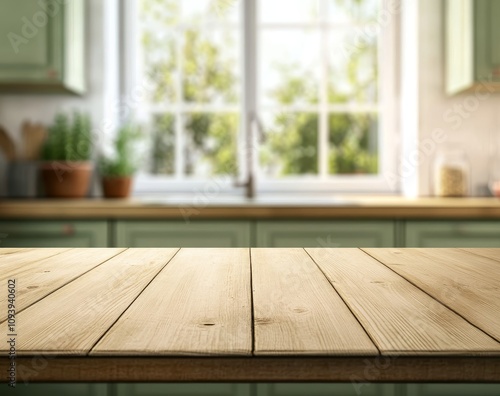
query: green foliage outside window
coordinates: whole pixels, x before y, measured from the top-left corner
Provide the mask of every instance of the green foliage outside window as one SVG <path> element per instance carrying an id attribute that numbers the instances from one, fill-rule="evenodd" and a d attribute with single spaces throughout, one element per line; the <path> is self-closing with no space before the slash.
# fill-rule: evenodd
<path id="1" fill-rule="evenodd" d="M 203 31 L 189 26 L 182 34 L 182 59 L 177 59 L 177 54 L 174 29 L 181 18 L 179 3 L 173 0 L 142 0 L 142 15 L 146 25 L 143 30 L 142 44 L 146 62 L 146 73 L 154 83 L 155 88 L 150 99 L 153 103 L 172 103 L 179 99 L 176 82 L 179 77 L 177 67 L 180 62 L 182 70 L 182 98 L 185 103 L 214 103 L 237 104 L 238 98 L 237 61 L 224 49 L 234 44 L 234 38 L 228 32 L 224 35 L 222 45 L 206 36 Z M 318 175 L 318 129 L 320 121 L 318 113 L 304 112 L 275 112 L 265 124 L 265 134 L 259 157 L 261 166 L 264 170 L 269 169 L 277 176 L 302 175 Z M 196 174 L 195 169 L 204 163 L 207 174 L 237 174 L 237 138 L 239 126 L 239 115 L 231 113 L 192 112 L 182 114 L 185 165 L 182 173 L 186 175 Z M 328 168 L 330 174 L 374 174 L 378 172 L 378 119 L 376 113 L 332 112 L 328 117 Z M 343 60 L 342 67 L 330 69 L 332 82 L 328 87 L 328 96 L 330 103 L 361 103 L 376 99 L 376 82 L 378 77 L 376 43 L 349 48 L 349 57 Z M 150 169 L 153 173 L 173 174 L 175 166 L 175 127 L 176 119 L 174 114 L 159 114 L 154 117 L 152 132 L 152 159 Z M 284 60 L 278 67 L 281 73 L 281 84 L 271 95 L 279 104 L 288 105 L 298 102 L 317 105 L 317 93 L 305 74 Z M 337 7 L 345 7 L 347 14 L 362 15 L 370 0 L 332 0 Z M 210 12 L 219 13 L 230 6 L 224 0 L 221 7 L 211 7 Z M 166 35 L 157 34 L 159 26 Z M 370 70 L 369 74 L 362 74 L 360 70 Z"/>

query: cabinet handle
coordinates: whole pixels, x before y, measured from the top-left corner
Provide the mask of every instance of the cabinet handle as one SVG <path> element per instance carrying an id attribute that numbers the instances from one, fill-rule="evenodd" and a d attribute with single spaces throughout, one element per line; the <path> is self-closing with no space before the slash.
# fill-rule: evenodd
<path id="1" fill-rule="evenodd" d="M 458 225 L 456 228 L 456 233 L 459 235 L 464 235 L 468 234 L 468 231 L 466 226 L 464 225 Z"/>
<path id="2" fill-rule="evenodd" d="M 71 224 L 64 224 L 62 230 L 63 235 L 73 235 L 74 233 L 74 226 Z"/>

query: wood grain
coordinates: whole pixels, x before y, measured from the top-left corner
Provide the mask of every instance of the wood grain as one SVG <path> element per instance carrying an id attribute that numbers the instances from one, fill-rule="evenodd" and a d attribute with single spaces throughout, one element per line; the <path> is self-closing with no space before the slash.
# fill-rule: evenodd
<path id="1" fill-rule="evenodd" d="M 2 248 L 0 251 L 0 268 L 3 274 L 14 269 L 22 266 L 28 264 L 51 257 L 71 249 L 67 248 Z"/>
<path id="2" fill-rule="evenodd" d="M 249 249 L 182 249 L 93 349 L 91 355 L 217 355 L 252 355 L 250 265 Z"/>
<path id="3" fill-rule="evenodd" d="M 255 355 L 354 355 L 358 354 L 377 355 L 378 351 L 357 321 L 321 272 L 303 249 L 251 249 L 254 309 Z"/>
<path id="4" fill-rule="evenodd" d="M 382 262 L 394 271 L 409 280 L 435 298 L 496 339 L 500 342 L 500 266 L 499 262 L 477 254 L 468 253 L 458 249 L 363 249 L 369 254 Z"/>
<path id="5" fill-rule="evenodd" d="M 96 248 L 91 250 L 84 248 L 69 249 L 44 249 L 22 252 L 26 254 L 17 253 L 9 255 L 7 259 L 2 258 L 0 280 L 0 284 L 6 284 L 7 279 L 16 279 L 16 308 L 18 313 L 27 307 L 77 278 L 81 275 L 125 250 L 121 248 Z M 0 323 L 7 318 L 7 294 L 3 292 L 0 296 Z"/>
<path id="6" fill-rule="evenodd" d="M 85 355 L 142 291 L 153 278 L 175 254 L 178 249 L 128 249 L 41 300 L 17 315 L 17 325 L 20 334 L 17 345 L 18 355 L 37 354 L 70 354 L 76 356 Z M 92 248 L 86 251 L 90 261 L 92 254 Z M 0 351 L 6 351 L 5 345 L 0 345 Z"/>
<path id="7" fill-rule="evenodd" d="M 35 249 L 36 248 L 0 248 L 0 257 L 4 257 L 11 254 L 18 253 L 24 251 L 31 251 Z M 1 265 L 1 261 L 0 263 Z"/>
<path id="8" fill-rule="evenodd" d="M 393 219 L 397 218 L 426 219 L 434 218 L 439 219 L 487 219 L 500 218 L 500 200 L 493 198 L 421 198 L 411 199 L 403 197 L 387 196 L 345 196 L 345 203 L 337 203 L 338 195 L 332 197 L 331 203 L 317 204 L 304 202 L 300 204 L 286 204 L 286 198 L 282 204 L 278 202 L 273 204 L 262 202 L 247 201 L 242 199 L 241 203 L 225 204 L 215 202 L 205 207 L 194 207 L 191 200 L 152 205 L 134 199 L 124 200 L 95 199 L 89 200 L 43 200 L 1 201 L 0 206 L 0 219 L 86 219 L 90 217 L 97 219 L 184 219 L 187 214 L 190 219 L 226 219 L 230 218 L 247 219 L 282 219 L 299 218 L 312 219 L 345 218 Z"/>
<path id="9" fill-rule="evenodd" d="M 0 251 L 0 277 L 12 274 L 23 284 L 50 288 L 66 279 L 66 284 L 44 296 L 18 314 L 17 364 L 19 381 L 42 382 L 107 382 L 276 381 L 349 382 L 360 384 L 375 382 L 500 382 L 500 343 L 490 337 L 498 326 L 500 272 L 499 249 L 346 249 L 129 249 L 21 249 Z M 255 354 L 260 356 L 252 356 L 252 284 L 253 290 Z M 0 371 L 7 370 L 8 359 L 0 359 Z M 51 273 L 38 273 L 41 265 L 51 269 Z M 38 288 L 23 291 L 19 296 L 28 296 Z M 366 331 L 385 355 L 381 357 Z M 92 266 L 113 252 L 115 257 Z M 0 345 L 0 353 L 6 353 L 6 345 Z M 85 267 L 89 272 L 77 275 Z"/>
<path id="10" fill-rule="evenodd" d="M 500 249 L 498 248 L 462 248 L 459 250 L 464 251 L 478 255 L 489 258 L 498 262 L 500 262 Z"/>
<path id="11" fill-rule="evenodd" d="M 417 355 L 458 354 L 468 353 L 500 355 L 500 344 L 428 295 L 409 283 L 403 278 L 359 249 L 307 249 L 306 250 L 321 268 L 335 288 L 346 302 L 375 342 L 383 355 Z M 420 261 L 419 265 L 423 266 L 424 262 Z M 379 249 L 384 252 L 390 249 Z"/>
<path id="12" fill-rule="evenodd" d="M 370 394 L 369 389 L 370 383 L 405 382 L 443 382 L 464 383 L 479 382 L 500 383 L 500 358 L 471 357 L 382 357 L 378 356 L 344 357 L 307 357 L 303 356 L 287 357 L 157 357 L 49 357 L 40 358 L 18 357 L 17 366 L 26 368 L 18 373 L 18 384 L 28 381 L 29 383 L 40 382 L 199 382 L 338 382 L 351 383 L 361 395 Z M 0 371 L 6 372 L 9 360 L 0 358 Z M 7 376 L 0 376 L 0 383 L 6 381 Z M 43 370 L 38 369 L 43 364 Z"/>

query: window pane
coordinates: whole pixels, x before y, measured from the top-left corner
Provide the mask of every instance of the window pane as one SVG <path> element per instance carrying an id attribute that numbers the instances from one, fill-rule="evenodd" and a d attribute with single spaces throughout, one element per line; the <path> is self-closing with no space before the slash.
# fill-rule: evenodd
<path id="1" fill-rule="evenodd" d="M 175 21 L 178 20 L 178 8 L 175 2 L 165 1 L 142 0 L 141 5 L 141 34 L 140 39 L 143 58 L 142 61 L 143 74 L 142 78 L 148 87 L 151 87 L 149 100 L 154 103 L 160 103 L 166 101 L 174 101 L 178 99 L 175 82 L 177 78 L 176 64 L 177 63 L 175 37 L 172 30 Z"/>
<path id="2" fill-rule="evenodd" d="M 317 20 L 319 15 L 319 7 L 318 0 L 261 0 L 259 3 L 259 19 L 261 23 L 300 23 L 313 22 Z"/>
<path id="3" fill-rule="evenodd" d="M 319 54 L 319 32 L 315 30 L 289 29 L 276 30 L 264 30 L 261 34 L 261 50 L 260 77 L 261 102 L 262 106 L 305 103 L 312 104 L 318 102 L 318 92 L 320 67 Z"/>
<path id="4" fill-rule="evenodd" d="M 185 33 L 183 56 L 183 89 L 184 101 L 192 103 L 207 103 L 211 104 L 232 103 L 237 103 L 239 99 L 240 74 L 239 69 L 239 31 L 235 29 L 199 30 L 190 27 Z"/>
<path id="5" fill-rule="evenodd" d="M 373 22 L 377 20 L 378 13 L 380 6 L 380 0 L 329 0 L 329 12 L 331 21 L 335 23 L 362 22 Z"/>
<path id="6" fill-rule="evenodd" d="M 185 115 L 185 138 L 186 140 L 184 149 L 185 157 L 185 174 L 191 176 L 206 177 L 226 174 L 237 175 L 237 139 L 239 127 L 239 115 L 234 113 L 229 114 L 225 113 L 190 113 Z"/>
<path id="7" fill-rule="evenodd" d="M 264 141 L 261 146 L 260 159 L 261 169 L 266 177 L 275 177 L 299 175 L 316 175 L 318 172 L 318 155 L 317 151 L 318 143 L 318 114 L 314 113 L 269 113 L 264 115 L 263 120 L 263 126 L 265 133 Z"/>
<path id="8" fill-rule="evenodd" d="M 159 115 L 154 115 L 153 118 L 151 134 L 151 160 L 150 169 L 151 173 L 156 174 L 173 175 L 175 172 L 175 116 L 172 114 L 163 114 Z"/>
<path id="9" fill-rule="evenodd" d="M 241 0 L 178 0 L 181 6 L 182 12 L 182 20 L 187 23 L 216 22 L 239 23 L 240 19 L 240 12 Z"/>
<path id="10" fill-rule="evenodd" d="M 341 114 L 331 114 L 329 118 L 329 141 L 330 145 L 329 156 L 329 170 L 330 174 L 374 174 L 378 172 L 378 119 L 377 114 L 347 113 Z"/>
<path id="11" fill-rule="evenodd" d="M 140 21 L 143 27 L 148 27 L 153 31 L 164 30 L 166 27 L 171 28 L 180 22 L 180 4 L 179 0 L 140 0 L 141 21 Z"/>
<path id="12" fill-rule="evenodd" d="M 329 75 L 330 79 L 329 90 L 329 99 L 330 103 L 345 103 L 349 102 L 360 103 L 373 103 L 377 101 L 378 89 L 378 77 L 377 38 L 372 36 L 363 36 L 363 41 L 359 42 L 356 38 L 357 30 L 345 30 L 333 29 L 330 34 L 330 38 L 332 45 L 332 50 L 330 53 L 330 63 L 331 71 Z"/>

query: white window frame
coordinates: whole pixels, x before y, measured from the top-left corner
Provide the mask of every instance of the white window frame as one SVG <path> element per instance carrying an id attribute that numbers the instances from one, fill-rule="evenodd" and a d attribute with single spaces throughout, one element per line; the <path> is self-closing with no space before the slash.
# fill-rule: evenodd
<path id="1" fill-rule="evenodd" d="M 325 175 L 325 170 L 318 169 L 323 176 L 312 176 L 288 177 L 281 179 L 264 179 L 258 174 L 256 164 L 258 155 L 253 155 L 257 194 L 262 193 L 296 192 L 361 193 L 400 193 L 400 183 L 397 177 L 399 141 L 399 121 L 398 117 L 399 85 L 399 12 L 392 13 L 388 10 L 401 9 L 400 0 L 382 0 L 382 9 L 386 19 L 377 21 L 380 31 L 379 37 L 385 44 L 379 47 L 379 96 L 385 100 L 378 105 L 379 115 L 379 138 L 378 142 L 379 170 L 378 175 Z M 258 111 L 257 71 L 258 53 L 257 0 L 244 0 L 241 9 L 242 25 L 242 85 L 239 146 L 246 146 L 238 150 L 239 170 L 239 179 L 245 179 L 247 172 L 245 148 L 252 144 L 247 139 L 252 135 L 247 132 L 254 126 L 253 120 Z M 122 102 L 131 103 L 128 107 L 134 110 L 135 118 L 139 120 L 144 119 L 144 109 L 141 99 L 142 88 L 137 79 L 141 72 L 139 65 L 127 60 L 140 58 L 140 51 L 137 17 L 138 13 L 136 0 L 124 0 L 122 9 L 121 48 L 122 71 L 121 82 Z M 178 174 L 174 177 L 140 173 L 137 178 L 134 189 L 135 195 L 177 192 L 202 192 L 206 190 L 215 190 L 219 193 L 229 193 L 242 194 L 242 189 L 234 186 L 235 181 L 230 175 L 219 175 L 208 178 L 183 178 Z M 286 108 L 282 106 L 279 110 L 313 110 L 318 113 L 318 106 L 294 106 Z M 326 156 L 328 147 L 320 144 L 318 150 L 318 156 Z M 319 142 L 325 132 L 325 128 L 320 117 Z M 182 134 L 176 132 L 176 144 L 182 144 Z M 342 106 L 332 105 L 329 110 L 340 110 Z M 193 105 L 193 109 L 201 109 L 209 107 Z M 182 127 L 178 124 L 177 131 Z M 365 34 L 360 29 L 360 35 Z"/>

